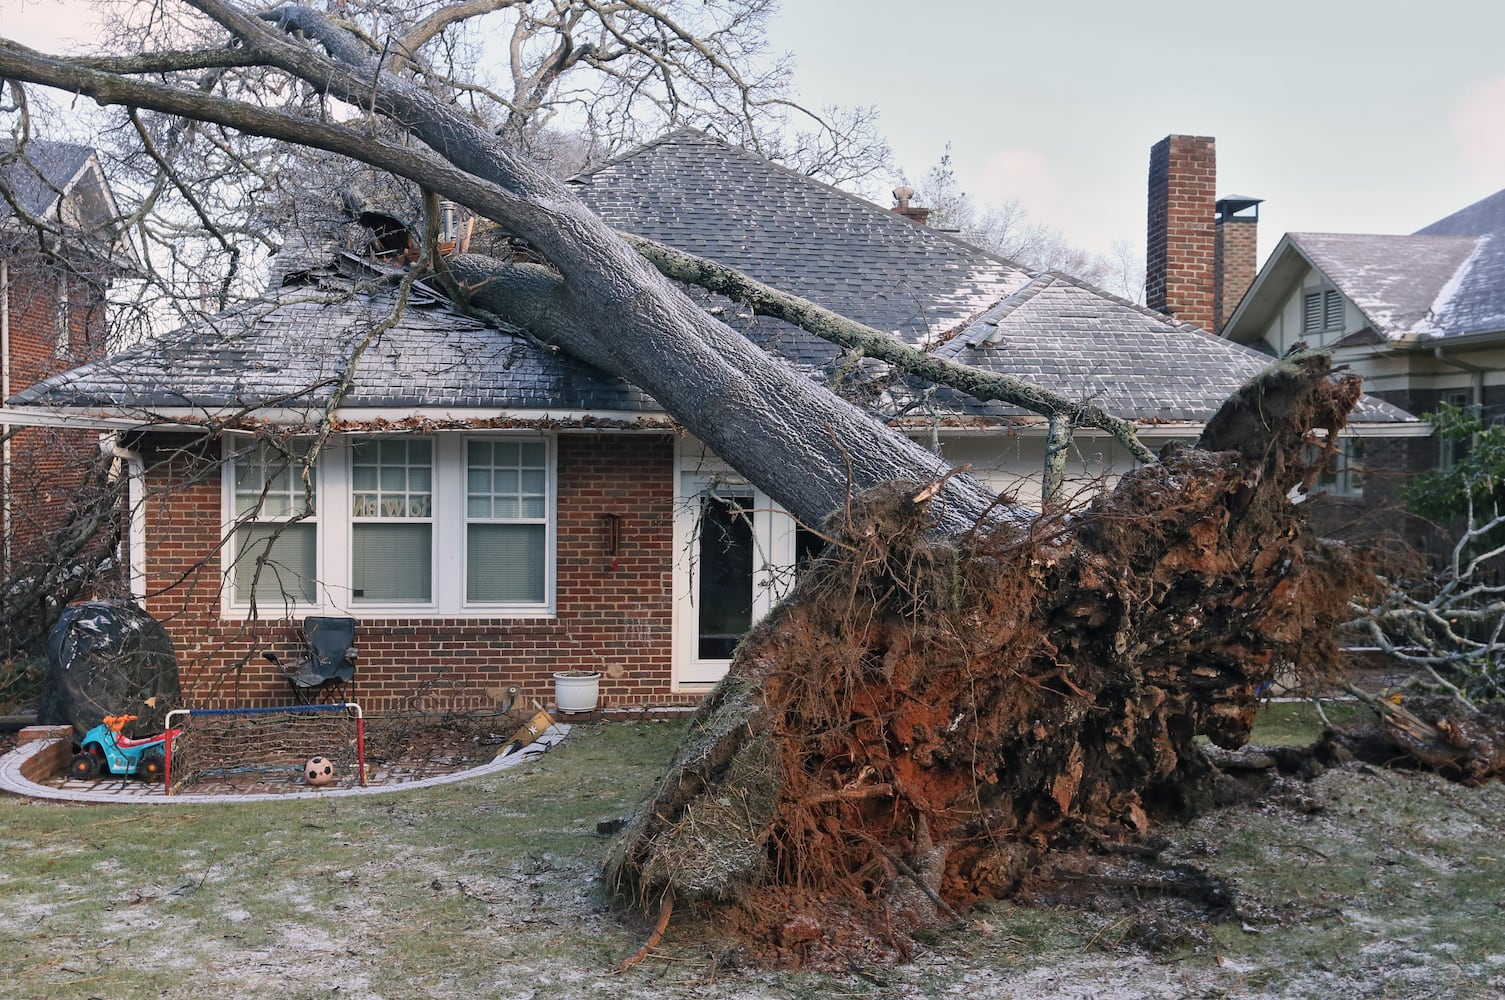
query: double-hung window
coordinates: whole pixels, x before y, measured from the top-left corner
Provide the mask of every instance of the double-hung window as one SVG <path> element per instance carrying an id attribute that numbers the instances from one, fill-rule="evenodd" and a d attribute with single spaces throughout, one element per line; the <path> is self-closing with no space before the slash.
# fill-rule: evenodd
<path id="1" fill-rule="evenodd" d="M 252 607 L 261 613 L 351 613 L 364 617 L 431 615 L 539 616 L 551 614 L 554 606 L 555 448 L 546 435 L 458 434 L 330 437 L 319 458 L 317 518 L 311 477 L 305 494 L 302 451 L 263 444 L 227 444 L 224 509 L 230 544 L 226 546 L 227 614 L 240 615 Z"/>
<path id="2" fill-rule="evenodd" d="M 1342 497 L 1359 497 L 1363 496 L 1364 470 L 1364 443 L 1361 438 L 1346 436 L 1338 441 L 1336 447 L 1320 471 L 1313 492 L 1320 492 Z M 1318 455 L 1317 448 L 1313 445 L 1311 455 L 1313 461 Z"/>
<path id="3" fill-rule="evenodd" d="M 471 440 L 466 441 L 465 599 L 467 604 L 494 603 L 542 604 L 546 599 L 548 500 L 547 448 L 542 440 Z"/>
<path id="4" fill-rule="evenodd" d="M 283 608 L 292 603 L 312 604 L 316 598 L 317 562 L 316 496 L 312 474 L 305 484 L 301 452 L 258 442 L 234 455 L 233 502 L 235 553 L 232 582 L 237 603 Z"/>
<path id="5" fill-rule="evenodd" d="M 413 437 L 358 441 L 351 449 L 351 479 L 352 515 L 350 561 L 351 602 L 355 603 L 390 604 L 430 604 L 433 597 L 433 439 Z"/>

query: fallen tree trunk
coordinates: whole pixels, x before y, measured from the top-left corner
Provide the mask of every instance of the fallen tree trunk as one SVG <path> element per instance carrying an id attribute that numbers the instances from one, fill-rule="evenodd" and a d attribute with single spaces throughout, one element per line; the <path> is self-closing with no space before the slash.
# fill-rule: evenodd
<path id="1" fill-rule="evenodd" d="M 911 934 L 983 899 L 1005 896 L 1056 846 L 1139 837 L 1162 817 L 1190 815 L 1205 800 L 1210 769 L 1195 741 L 1201 734 L 1228 748 L 1247 740 L 1261 685 L 1291 663 L 1313 672 L 1336 666 L 1333 626 L 1345 617 L 1348 598 L 1369 579 L 1361 562 L 1310 533 L 1286 495 L 1310 470 L 1302 455 L 1311 427 L 1338 430 L 1359 393 L 1357 379 L 1332 380 L 1326 355 L 1306 354 L 1281 361 L 1225 405 L 1196 449 L 1169 448 L 1158 463 L 1133 472 L 1081 517 L 1041 519 L 1027 529 L 996 525 L 938 540 L 912 490 L 880 489 L 865 496 L 847 523 L 832 527 L 837 543 L 739 649 L 728 677 L 700 709 L 669 772 L 614 846 L 606 870 L 613 889 L 655 913 L 664 897 L 711 909 L 738 927 L 769 956 L 792 960 L 905 951 Z"/>

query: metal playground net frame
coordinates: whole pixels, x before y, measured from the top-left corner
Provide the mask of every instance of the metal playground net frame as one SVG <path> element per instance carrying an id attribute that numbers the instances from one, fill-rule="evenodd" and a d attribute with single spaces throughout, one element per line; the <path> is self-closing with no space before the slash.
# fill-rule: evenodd
<path id="1" fill-rule="evenodd" d="M 259 708 L 177 709 L 168 714 L 165 727 L 172 734 L 167 742 L 165 790 L 169 795 L 195 784 L 242 775 L 263 779 L 297 781 L 309 759 L 318 755 L 335 764 L 336 784 L 367 783 L 364 716 L 357 702 Z"/>

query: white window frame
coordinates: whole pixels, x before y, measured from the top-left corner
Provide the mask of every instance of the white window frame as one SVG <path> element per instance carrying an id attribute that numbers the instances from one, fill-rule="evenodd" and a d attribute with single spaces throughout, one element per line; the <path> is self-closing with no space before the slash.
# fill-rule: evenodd
<path id="1" fill-rule="evenodd" d="M 1439 469 L 1444 472 L 1450 471 L 1465 459 L 1472 446 L 1472 438 L 1468 441 L 1439 440 Z M 1477 410 L 1471 390 L 1447 390 L 1442 393 L 1441 402 L 1456 408 L 1467 410 L 1477 415 Z"/>
<path id="2" fill-rule="evenodd" d="M 297 508 L 302 490 L 294 489 L 289 492 L 290 510 L 285 514 L 268 516 L 261 509 L 244 514 L 238 512 L 235 452 L 251 448 L 261 451 L 264 447 L 241 435 L 226 439 L 224 445 L 223 504 L 224 524 L 222 536 L 225 540 L 226 560 L 224 570 L 223 588 L 229 600 L 248 614 L 252 603 L 249 597 L 241 598 L 235 581 L 239 544 L 238 533 L 240 528 L 255 525 L 295 523 L 312 527 L 315 537 L 315 577 L 314 588 L 317 595 L 323 566 L 320 540 L 319 510 L 320 498 L 316 467 L 312 511 L 301 517 Z M 257 614 L 265 616 L 304 607 L 308 604 L 296 597 L 285 595 L 276 607 L 269 607 L 265 600 L 256 601 Z M 289 471 L 296 476 L 298 466 L 290 461 Z"/>
<path id="3" fill-rule="evenodd" d="M 509 436 L 505 435 L 466 435 L 461 438 L 458 458 L 460 481 L 461 525 L 459 534 L 461 579 L 460 592 L 463 606 L 468 609 L 493 608 L 499 607 L 525 609 L 549 605 L 553 587 L 555 539 L 554 462 L 551 438 Z M 469 529 L 472 524 L 505 524 L 518 525 L 541 524 L 544 528 L 544 598 L 542 603 L 472 601 L 469 596 Z M 469 444 L 474 443 L 538 443 L 544 446 L 544 512 L 542 517 L 472 518 L 469 512 Z"/>
<path id="4" fill-rule="evenodd" d="M 441 539 L 437 516 L 436 496 L 439 489 L 439 453 L 437 437 L 418 435 L 362 435 L 347 438 L 342 449 L 349 485 L 343 508 L 350 515 L 344 521 L 346 528 L 347 550 L 339 571 L 343 574 L 352 609 L 396 607 L 436 611 L 440 603 L 437 573 L 438 555 Z M 355 575 L 354 564 L 356 527 L 363 524 L 378 525 L 427 525 L 429 537 L 429 599 L 383 602 L 356 596 L 353 588 Z M 354 483 L 354 468 L 357 446 L 369 444 L 379 448 L 384 444 L 411 440 L 423 437 L 429 444 L 429 485 L 427 515 L 414 515 L 409 508 L 398 514 L 385 513 L 380 510 L 373 514 L 357 514 L 355 508 L 356 494 L 370 491 L 357 489 Z M 374 489 L 380 509 L 385 486 L 379 481 Z M 405 509 L 411 504 L 406 485 L 402 494 Z M 405 462 L 401 468 L 410 469 L 415 467 Z M 336 564 L 329 564 L 332 571 Z"/>
<path id="5" fill-rule="evenodd" d="M 1321 493 L 1337 498 L 1358 499 L 1363 497 L 1365 443 L 1362 438 L 1346 433 L 1336 443 L 1335 451 L 1319 474 L 1309 492 L 1314 495 Z M 1319 457 L 1321 445 L 1313 445 L 1313 458 Z"/>
<path id="6" fill-rule="evenodd" d="M 319 514 L 316 530 L 318 578 L 315 602 L 290 604 L 287 613 L 295 617 L 314 614 L 348 615 L 362 620 L 437 617 L 551 619 L 557 615 L 558 465 L 557 435 L 530 432 L 471 434 L 453 432 L 428 435 L 433 442 L 432 549 L 431 601 L 424 603 L 381 603 L 353 600 L 351 586 L 353 532 L 352 445 L 370 434 L 329 439 L 315 469 Z M 542 442 L 545 448 L 545 590 L 542 602 L 474 602 L 466 600 L 466 445 L 469 440 L 522 440 Z M 244 435 L 225 441 L 221 482 L 224 585 L 220 610 L 224 618 L 243 619 L 250 616 L 250 603 L 235 593 L 233 570 L 236 554 L 234 502 L 234 451 L 250 442 Z M 271 616 L 264 604 L 257 609 L 260 617 Z"/>

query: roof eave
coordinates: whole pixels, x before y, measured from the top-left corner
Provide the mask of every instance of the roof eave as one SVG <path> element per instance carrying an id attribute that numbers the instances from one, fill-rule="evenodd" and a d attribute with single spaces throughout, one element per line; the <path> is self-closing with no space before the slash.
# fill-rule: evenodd
<path id="1" fill-rule="evenodd" d="M 1438 335 L 1427 333 L 1409 332 L 1390 339 L 1390 343 L 1398 350 L 1423 352 L 1430 353 L 1437 349 L 1493 347 L 1505 340 L 1505 329 L 1496 329 L 1466 334 L 1448 335 Z"/>
<path id="2" fill-rule="evenodd" d="M 1247 343 L 1258 339 L 1263 332 L 1264 324 L 1257 324 L 1258 317 L 1250 317 L 1259 306 L 1265 305 L 1265 287 L 1277 279 L 1275 275 L 1285 257 L 1294 252 L 1311 267 L 1311 261 L 1294 246 L 1289 233 L 1285 233 L 1281 238 L 1218 335 L 1238 343 Z M 1241 330 L 1247 318 L 1252 329 L 1246 331 Z M 1278 290 L 1272 289 L 1270 295 L 1276 295 Z"/>
<path id="3" fill-rule="evenodd" d="M 23 405 L 0 408 L 0 421 L 22 426 L 86 428 L 106 430 L 214 430 L 277 427 L 298 428 L 316 426 L 325 418 L 322 408 L 266 408 L 247 411 L 246 407 L 138 407 L 132 408 L 31 406 Z M 338 430 L 356 431 L 386 428 L 411 432 L 428 426 L 437 430 L 474 428 L 541 427 L 617 428 L 636 425 L 648 429 L 661 429 L 674 423 L 671 417 L 663 411 L 552 408 L 358 407 L 336 410 L 333 420 Z"/>

